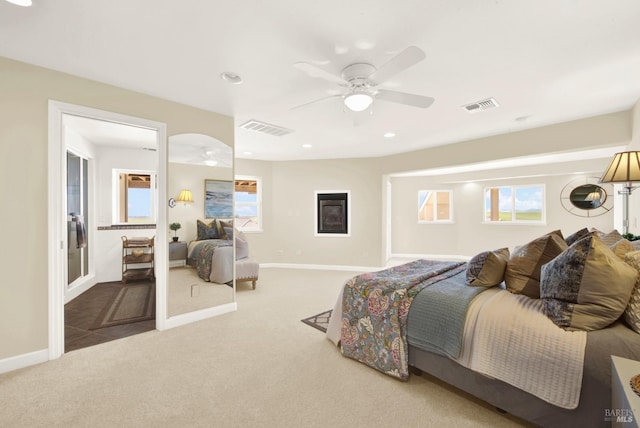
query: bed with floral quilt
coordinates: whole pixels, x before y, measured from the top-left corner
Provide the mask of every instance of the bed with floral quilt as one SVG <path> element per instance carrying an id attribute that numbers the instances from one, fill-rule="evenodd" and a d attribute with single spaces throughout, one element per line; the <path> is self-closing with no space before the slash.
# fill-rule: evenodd
<path id="1" fill-rule="evenodd" d="M 223 284 L 227 283 L 233 280 L 234 259 L 233 250 L 233 240 L 229 238 L 224 228 L 225 222 L 217 219 L 214 219 L 207 223 L 197 219 L 197 239 L 189 242 L 187 250 L 187 263 L 195 269 L 199 277 L 208 282 Z M 229 225 L 227 229 L 233 226 Z"/>
<path id="2" fill-rule="evenodd" d="M 336 302 L 327 332 L 328 338 L 340 346 L 342 354 L 400 380 L 407 380 L 412 372 L 426 372 L 484 400 L 500 409 L 540 426 L 609 426 L 611 422 L 611 354 L 640 361 L 640 289 L 639 284 L 640 252 L 615 231 L 608 234 L 583 229 L 565 238 L 557 229 L 510 251 L 506 248 L 482 252 L 467 262 L 421 260 L 353 277 L 345 283 Z"/>

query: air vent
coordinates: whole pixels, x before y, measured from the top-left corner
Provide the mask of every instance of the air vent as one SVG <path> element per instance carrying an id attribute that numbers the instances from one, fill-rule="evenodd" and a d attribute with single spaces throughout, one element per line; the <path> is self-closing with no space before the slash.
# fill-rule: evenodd
<path id="1" fill-rule="evenodd" d="M 475 113 L 480 111 L 498 107 L 499 105 L 494 98 L 491 98 L 469 104 L 462 106 L 466 111 L 470 113 Z"/>
<path id="2" fill-rule="evenodd" d="M 293 130 L 274 125 L 273 125 L 255 120 L 249 120 L 238 127 L 245 129 L 258 132 L 265 133 L 271 135 L 280 137 L 288 134 L 293 132 Z"/>

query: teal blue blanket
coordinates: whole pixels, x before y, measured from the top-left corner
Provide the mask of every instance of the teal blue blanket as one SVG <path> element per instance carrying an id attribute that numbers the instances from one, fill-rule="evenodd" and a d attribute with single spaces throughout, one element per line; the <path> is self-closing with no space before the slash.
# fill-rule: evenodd
<path id="1" fill-rule="evenodd" d="M 435 283 L 425 288 L 415 296 L 409 310 L 407 321 L 407 340 L 410 345 L 431 352 L 457 359 L 460 355 L 467 309 L 473 298 L 486 289 L 485 287 L 474 287 L 465 285 L 465 272 L 464 271 Z"/>

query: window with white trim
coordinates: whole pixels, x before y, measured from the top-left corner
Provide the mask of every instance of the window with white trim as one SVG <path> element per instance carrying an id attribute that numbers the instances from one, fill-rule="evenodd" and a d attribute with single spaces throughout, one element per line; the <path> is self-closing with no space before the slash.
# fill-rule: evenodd
<path id="1" fill-rule="evenodd" d="M 545 204 L 545 190 L 544 185 L 525 185 L 521 186 L 509 186 L 489 187 L 484 189 L 484 222 L 509 223 L 543 223 L 546 221 Z"/>
<path id="2" fill-rule="evenodd" d="M 156 224 L 156 202 L 157 196 L 156 179 L 156 175 L 155 171 L 146 171 L 113 169 L 113 214 L 112 218 L 113 224 Z"/>
<path id="3" fill-rule="evenodd" d="M 235 219 L 234 224 L 240 230 L 246 232 L 253 232 L 262 231 L 261 206 L 261 178 L 252 176 L 237 176 L 235 179 Z"/>
<path id="4" fill-rule="evenodd" d="M 418 193 L 418 223 L 453 222 L 452 209 L 452 191 L 448 190 L 420 190 Z"/>

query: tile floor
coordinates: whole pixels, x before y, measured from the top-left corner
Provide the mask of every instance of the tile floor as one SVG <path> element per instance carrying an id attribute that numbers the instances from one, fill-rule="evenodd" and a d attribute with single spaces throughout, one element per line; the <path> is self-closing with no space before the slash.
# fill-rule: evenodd
<path id="1" fill-rule="evenodd" d="M 155 329 L 155 320 L 151 320 L 103 328 L 95 330 L 89 330 L 102 310 L 119 291 L 123 284 L 119 282 L 100 283 L 96 285 L 65 305 L 65 352 L 71 351 L 125 337 L 141 333 Z"/>

